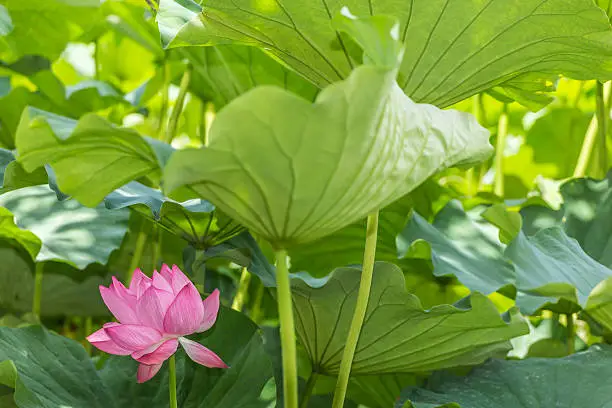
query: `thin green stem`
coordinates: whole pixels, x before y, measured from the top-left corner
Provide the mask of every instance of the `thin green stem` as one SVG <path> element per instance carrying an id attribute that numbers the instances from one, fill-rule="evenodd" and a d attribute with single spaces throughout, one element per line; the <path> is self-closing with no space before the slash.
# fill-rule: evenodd
<path id="1" fill-rule="evenodd" d="M 43 271 L 44 267 L 42 262 L 38 262 L 35 266 L 34 289 L 33 297 L 32 312 L 37 319 L 40 320 L 41 305 L 43 282 Z"/>
<path id="2" fill-rule="evenodd" d="M 202 128 L 200 129 L 201 141 L 204 146 L 208 146 L 209 140 L 210 129 L 214 120 L 216 116 L 214 104 L 210 102 L 204 103 L 203 109 Z"/>
<path id="3" fill-rule="evenodd" d="M 253 303 L 251 309 L 251 319 L 257 324 L 258 324 L 262 314 L 262 304 L 265 288 L 262 282 L 259 282 L 258 285 Z"/>
<path id="4" fill-rule="evenodd" d="M 465 174 L 466 182 L 466 189 L 467 195 L 471 197 L 477 193 L 478 189 L 478 184 L 476 181 L 475 169 L 472 167 L 467 170 Z M 475 118 L 478 123 L 482 122 L 481 121 L 482 113 L 482 98 L 480 94 L 477 94 L 472 97 L 472 114 Z"/>
<path id="5" fill-rule="evenodd" d="M 189 64 L 186 68 L 181 80 L 180 85 L 179 93 L 170 117 L 166 134 L 164 141 L 167 143 L 171 143 L 175 136 L 178 127 L 178 123 L 184 106 L 186 96 L 188 92 L 189 85 L 191 81 L 192 69 Z"/>
<path id="6" fill-rule="evenodd" d="M 233 309 L 240 312 L 241 311 L 246 300 L 248 294 L 251 276 L 246 267 L 242 267 L 241 276 L 239 281 L 239 285 L 231 307 Z"/>
<path id="7" fill-rule="evenodd" d="M 282 356 L 284 397 L 284 408 L 298 408 L 298 389 L 296 340 L 292 302 L 288 264 L 288 257 L 285 249 L 275 250 L 276 264 L 278 309 L 279 313 Z"/>
<path id="8" fill-rule="evenodd" d="M 159 117 L 158 134 L 158 138 L 161 139 L 164 132 L 166 119 L 169 103 L 170 70 L 169 64 L 164 60 L 162 63 L 161 69 L 163 70 L 163 80 L 162 97 Z"/>
<path id="9" fill-rule="evenodd" d="M 89 316 L 85 318 L 84 331 L 84 337 L 86 337 L 92 333 L 93 319 Z M 85 348 L 87 352 L 87 353 L 91 355 L 92 349 L 91 344 L 89 341 L 85 341 Z"/>
<path id="10" fill-rule="evenodd" d="M 508 132 L 508 108 L 507 104 L 504 104 L 499 117 L 495 157 L 495 174 L 493 190 L 496 195 L 500 197 L 504 197 L 504 153 L 506 145 L 506 140 Z"/>
<path id="11" fill-rule="evenodd" d="M 586 132 L 577 163 L 572 177 L 584 177 L 587 173 L 587 171 L 597 139 L 597 137 L 600 133 L 598 123 L 599 107 L 598 105 L 597 113 L 593 115 L 592 119 Z M 606 100 L 611 97 L 611 86 L 612 82 L 607 82 L 603 87 L 603 99 Z M 603 105 L 601 100 L 598 96 L 599 105 Z"/>
<path id="12" fill-rule="evenodd" d="M 161 231 L 155 223 L 152 227 L 151 234 L 153 238 L 153 252 L 152 256 L 153 268 L 157 269 L 159 265 L 161 249 Z"/>
<path id="13" fill-rule="evenodd" d="M 94 69 L 95 67 L 94 77 L 96 80 L 100 80 L 100 72 L 99 51 L 99 39 L 96 39 L 94 43 L 94 57 L 93 55 L 94 63 Z"/>
<path id="14" fill-rule="evenodd" d="M 176 381 L 176 368 L 175 355 L 172 355 L 169 360 L 169 390 L 170 408 L 178 408 L 177 398 Z"/>
<path id="15" fill-rule="evenodd" d="M 376 249 L 379 211 L 368 215 L 363 265 L 359 290 L 353 317 L 344 349 L 334 396 L 332 408 L 343 408 L 348 385 L 353 359 L 366 313 L 371 289 Z"/>
<path id="16" fill-rule="evenodd" d="M 606 101 L 604 94 L 604 86 L 601 82 L 597 81 L 596 86 L 597 91 L 596 96 L 596 103 L 598 128 L 599 150 L 599 167 L 602 177 L 605 177 L 608 167 L 607 147 L 606 144 L 608 125 L 608 111 Z"/>
<path id="17" fill-rule="evenodd" d="M 318 379 L 318 373 L 314 371 L 312 371 L 309 377 L 307 382 L 306 389 L 301 399 L 300 404 L 300 408 L 307 408 L 313 391 L 315 387 L 317 379 Z"/>
<path id="18" fill-rule="evenodd" d="M 567 333 L 567 347 L 568 355 L 574 354 L 575 350 L 575 328 L 574 315 L 570 313 L 566 315 L 567 323 L 566 321 Z"/>
<path id="19" fill-rule="evenodd" d="M 146 221 L 144 220 L 138 232 L 134 251 L 129 268 L 126 274 L 126 283 L 129 284 L 133 276 L 134 272 L 139 266 L 141 262 L 142 256 L 146 242 L 147 238 L 147 234 L 145 231 L 145 225 Z"/>

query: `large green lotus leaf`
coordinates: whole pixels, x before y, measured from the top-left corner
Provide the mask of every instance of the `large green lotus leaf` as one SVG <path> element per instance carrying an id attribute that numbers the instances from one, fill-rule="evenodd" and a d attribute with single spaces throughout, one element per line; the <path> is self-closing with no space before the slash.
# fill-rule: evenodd
<path id="1" fill-rule="evenodd" d="M 409 388 L 403 392 L 403 397 L 396 403 L 395 408 L 449 408 L 453 407 L 480 408 L 552 407 L 563 408 L 582 408 L 586 407 L 611 408 L 612 404 L 609 396 L 612 391 L 612 384 L 608 381 L 612 371 L 612 349 L 608 346 L 595 346 L 587 351 L 559 359 L 535 358 L 519 361 L 493 360 L 475 369 L 466 377 L 457 377 L 441 374 L 430 379 L 427 389 Z"/>
<path id="2" fill-rule="evenodd" d="M 500 242 L 498 230 L 479 216 L 475 211 L 465 212 L 458 201 L 452 201 L 436 215 L 434 222 L 430 224 L 422 217 L 418 213 L 414 213 L 412 219 L 398 237 L 398 247 L 399 255 L 408 258 L 423 258 L 422 246 L 427 243 L 431 249 L 431 257 L 434 275 L 439 277 L 452 275 L 457 277 L 464 285 L 471 289 L 482 293 L 489 294 L 509 284 L 515 284 L 516 280 L 513 268 L 509 261 L 503 256 L 504 245 Z"/>
<path id="3" fill-rule="evenodd" d="M 2 49 L 0 56 L 2 60 L 14 61 L 25 55 L 38 55 L 47 57 L 52 60 L 56 59 L 64 49 L 68 42 L 76 40 L 81 35 L 100 17 L 98 11 L 100 0 L 48 0 L 41 2 L 34 0 L 3 0 L 4 13 L 8 14 L 12 24 L 12 29 L 8 32 L 0 31 L 0 42 Z"/>
<path id="4" fill-rule="evenodd" d="M 107 316 L 109 313 L 99 294 L 99 285 L 109 283 L 110 279 L 106 279 L 96 275 L 87 269 L 83 271 L 71 271 L 75 274 L 88 275 L 81 281 L 74 280 L 59 271 L 57 263 L 45 262 L 43 269 L 43 282 L 41 302 L 41 315 L 45 317 L 68 316 Z M 0 258 L 2 262 L 0 266 L 0 279 L 3 283 L 0 287 L 0 309 L 6 310 L 16 313 L 23 313 L 31 311 L 34 288 L 34 264 L 28 256 L 15 248 L 0 242 Z"/>
<path id="5" fill-rule="evenodd" d="M 545 80 L 553 74 L 562 74 L 579 79 L 609 79 L 612 75 L 609 59 L 612 52 L 612 31 L 605 13 L 589 0 L 416 0 L 410 1 L 384 0 L 369 2 L 354 0 L 321 2 L 317 0 L 282 0 L 267 2 L 210 0 L 201 7 L 192 1 L 161 0 L 158 17 L 162 38 L 167 46 L 208 45 L 231 42 L 260 46 L 321 87 L 347 77 L 356 61 L 353 44 L 334 30 L 332 19 L 345 6 L 358 16 L 389 15 L 399 19 L 398 35 L 407 44 L 405 57 L 400 72 L 400 87 L 416 101 L 448 106 L 486 89 L 505 84 L 511 89 L 531 91 L 550 88 Z"/>
<path id="6" fill-rule="evenodd" d="M 146 177 L 154 181 L 159 181 L 160 170 L 173 149 L 168 145 L 156 140 L 144 137 L 131 130 L 116 127 L 100 117 L 93 114 L 87 114 L 77 121 L 32 108 L 28 108 L 23 113 L 16 137 L 16 144 L 19 155 L 18 159 L 26 171 L 31 171 L 45 164 L 50 164 L 55 171 L 59 187 L 65 193 L 72 196 L 85 205 L 93 207 L 100 203 L 106 195 L 130 181 L 142 177 Z"/>
<path id="7" fill-rule="evenodd" d="M 243 315 L 232 310 L 222 307 L 217 322 L 211 332 L 192 338 L 215 352 L 232 368 L 226 369 L 210 369 L 194 364 L 181 349 L 177 354 L 177 363 L 178 405 L 182 408 L 212 408 L 259 407 L 264 408 L 267 404 L 257 405 L 261 390 L 272 376 L 272 364 L 265 350 L 257 326 Z M 143 384 L 136 384 L 136 372 L 138 364 L 128 357 L 112 357 L 100 373 L 102 378 L 115 397 L 119 408 L 166 408 L 168 404 L 168 379 L 167 362 L 153 379 Z"/>
<path id="8" fill-rule="evenodd" d="M 499 315 L 494 305 L 483 295 L 474 293 L 468 301 L 456 306 L 447 305 L 437 306 L 429 310 L 423 309 L 418 298 L 406 292 L 403 273 L 397 266 L 382 262 L 375 265 L 373 282 L 365 322 L 361 332 L 352 367 L 352 375 L 359 375 L 428 371 L 462 365 L 478 364 L 493 354 L 510 349 L 510 339 L 527 333 L 528 327 L 522 322 L 506 323 Z M 315 369 L 324 374 L 338 374 L 342 354 L 355 305 L 361 274 L 359 268 L 337 268 L 324 286 L 315 289 L 299 279 L 293 280 L 292 287 L 294 308 L 298 338 L 305 348 Z"/>
<path id="9" fill-rule="evenodd" d="M 38 93 L 30 91 L 23 87 L 18 87 L 11 90 L 7 95 L 0 98 L 0 120 L 3 124 L 0 127 L 0 146 L 10 149 L 15 149 L 15 134 L 23 111 L 26 106 L 33 106 L 50 111 L 54 109 L 53 103 L 43 96 Z"/>
<path id="10" fill-rule="evenodd" d="M 247 91 L 259 85 L 274 85 L 284 88 L 309 100 L 313 100 L 318 90 L 315 86 L 268 55 L 262 50 L 254 47 L 238 45 L 223 45 L 212 47 L 193 47 L 177 49 L 180 55 L 185 56 L 191 63 L 193 67 L 193 75 L 190 85 L 190 90 L 204 100 L 214 101 L 215 107 L 220 108 Z"/>
<path id="11" fill-rule="evenodd" d="M 522 232 L 507 247 L 505 254 L 513 263 L 516 273 L 516 286 L 518 290 L 516 301 L 522 312 L 529 314 L 533 313 L 545 303 L 553 303 L 561 299 L 568 300 L 577 305 L 586 306 L 590 294 L 600 282 L 612 277 L 612 271 L 589 256 L 583 251 L 577 241 L 567 236 L 559 226 L 539 231 L 534 236 L 528 237 Z"/>
<path id="12" fill-rule="evenodd" d="M 563 207 L 557 211 L 545 207 L 533 205 L 522 208 L 521 213 L 524 220 L 523 229 L 526 233 L 531 235 L 543 228 L 561 225 L 567 234 L 578 241 L 586 253 L 601 263 L 612 269 L 612 240 L 609 232 L 612 228 L 612 172 L 605 179 L 597 180 L 590 178 L 580 178 L 571 180 L 565 183 L 559 188 L 563 199 Z"/>
<path id="13" fill-rule="evenodd" d="M 42 242 L 42 246 L 36 257 L 36 261 L 58 260 L 70 263 L 81 269 L 92 263 L 106 264 L 111 252 L 120 246 L 127 229 L 128 214 L 127 210 L 119 211 L 110 211 L 103 207 L 91 208 L 85 207 L 74 200 L 58 201 L 55 192 L 46 185 L 38 185 L 8 192 L 0 196 L 0 205 L 4 211 L 8 210 L 14 215 L 15 223 L 19 228 L 31 231 Z M 14 236 L 18 237 L 23 231 L 13 231 Z M 30 252 L 34 251 L 31 246 Z"/>
<path id="14" fill-rule="evenodd" d="M 396 28 L 388 19 L 359 20 L 345 17 L 345 25 L 365 47 L 368 64 L 355 69 L 348 79 L 325 88 L 313 103 L 275 87 L 259 87 L 232 101 L 217 116 L 211 128 L 210 145 L 204 148 L 179 151 L 172 156 L 164 173 L 166 190 L 171 191 L 185 185 L 212 202 L 232 218 L 279 247 L 286 247 L 315 240 L 330 234 L 365 217 L 369 213 L 387 205 L 411 191 L 433 174 L 449 166 L 470 164 L 484 159 L 490 154 L 489 135 L 470 115 L 455 111 L 442 111 L 430 105 L 416 104 L 405 95 L 395 81 L 398 52 L 393 35 Z M 358 31 L 359 26 L 369 30 Z"/>
<path id="15" fill-rule="evenodd" d="M 612 171 L 605 180 L 595 180 L 587 178 L 572 180 L 561 186 L 561 193 L 564 199 L 564 215 L 565 229 L 568 234 L 578 240 L 586 253 L 608 267 L 612 268 L 612 227 Z"/>
<path id="16" fill-rule="evenodd" d="M 21 408 L 47 408 L 72 407 L 115 408 L 114 396 L 99 377 L 89 356 L 80 344 L 72 340 L 47 331 L 38 325 L 33 327 L 14 329 L 0 327 L 0 383 L 15 389 L 14 396 L 15 404 Z"/>
<path id="17" fill-rule="evenodd" d="M 136 181 L 133 181 L 110 193 L 104 200 L 106 207 L 110 209 L 131 208 L 161 224 L 164 228 L 184 239 L 196 248 L 207 248 L 219 244 L 243 231 L 242 227 L 226 217 L 222 216 L 215 216 L 214 206 L 205 200 L 199 199 L 193 199 L 182 202 L 176 201 L 164 196 L 160 191 L 146 186 Z"/>
<path id="18" fill-rule="evenodd" d="M 612 270 L 597 262 L 584 252 L 578 243 L 558 227 L 544 229 L 531 236 L 515 231 L 516 225 L 509 222 L 507 226 L 513 229 L 512 233 L 505 230 L 498 215 L 492 216 L 491 207 L 485 213 L 500 226 L 507 237 L 516 236 L 507 247 L 498 240 L 499 230 L 473 212 L 465 213 L 457 202 L 452 202 L 437 215 L 432 226 L 416 213 L 411 221 L 398 238 L 398 250 L 409 259 L 426 257 L 421 246 L 428 245 L 431 249 L 430 256 L 435 276 L 454 276 L 469 289 L 488 294 L 509 286 L 516 288 L 516 303 L 524 313 L 531 314 L 543 306 L 552 307 L 561 312 L 569 312 L 577 308 L 585 306 L 591 292 L 598 284 L 612 275 Z"/>

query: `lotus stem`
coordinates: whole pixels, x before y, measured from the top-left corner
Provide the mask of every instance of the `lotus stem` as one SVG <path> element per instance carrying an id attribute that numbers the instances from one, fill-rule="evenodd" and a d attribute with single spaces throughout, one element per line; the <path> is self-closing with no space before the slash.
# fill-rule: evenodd
<path id="1" fill-rule="evenodd" d="M 145 231 L 145 222 L 143 219 L 143 223 L 138 233 L 137 237 L 133 256 L 128 270 L 126 274 L 126 284 L 130 285 L 129 284 L 132 278 L 134 271 L 139 267 L 146 242 L 147 238 L 147 234 Z"/>
<path id="2" fill-rule="evenodd" d="M 470 197 L 476 194 L 478 190 L 478 185 L 476 182 L 475 168 L 472 167 L 467 170 L 465 175 L 466 179 L 466 185 L 467 195 Z M 480 123 L 482 114 L 482 99 L 480 94 L 477 94 L 472 97 L 472 114 L 476 119 L 477 122 Z"/>
<path id="3" fill-rule="evenodd" d="M 261 309 L 262 311 L 262 304 L 264 292 L 265 288 L 262 282 L 259 282 L 256 292 L 252 307 L 251 308 L 251 319 L 257 324 L 258 324 L 262 314 Z"/>
<path id="4" fill-rule="evenodd" d="M 211 101 L 203 104 L 202 108 L 201 117 L 200 130 L 199 130 L 201 141 L 204 147 L 209 145 L 209 139 L 210 129 L 214 120 L 216 115 L 214 105 Z"/>
<path id="5" fill-rule="evenodd" d="M 605 177 L 608 167 L 607 147 L 606 144 L 608 125 L 608 110 L 604 93 L 604 86 L 601 82 L 597 81 L 596 86 L 597 93 L 596 94 L 596 112 L 597 116 L 599 141 L 599 167 L 601 172 L 601 176 Z"/>
<path id="6" fill-rule="evenodd" d="M 508 131 L 508 105 L 504 104 L 499 117 L 497 139 L 496 143 L 495 164 L 494 193 L 498 196 L 503 198 L 504 194 L 504 153 Z"/>
<path id="7" fill-rule="evenodd" d="M 42 295 L 43 273 L 44 265 L 41 261 L 35 264 L 34 290 L 33 297 L 32 312 L 40 322 L 41 304 Z"/>
<path id="8" fill-rule="evenodd" d="M 569 312 L 566 316 L 567 338 L 567 347 L 568 355 L 574 354 L 575 350 L 575 328 L 574 315 Z"/>
<path id="9" fill-rule="evenodd" d="M 169 396 L 170 408 L 178 408 L 177 397 L 176 382 L 177 384 L 176 377 L 176 368 L 175 355 L 173 354 L 169 360 Z"/>
<path id="10" fill-rule="evenodd" d="M 160 110 L 158 130 L 158 138 L 162 138 L 163 133 L 165 126 L 166 119 L 169 103 L 169 97 L 170 75 L 170 70 L 169 66 L 165 60 L 162 62 L 163 78 L 163 84 L 161 105 Z"/>
<path id="11" fill-rule="evenodd" d="M 298 408 L 298 392 L 297 361 L 296 340 L 292 302 L 288 264 L 288 256 L 285 249 L 275 251 L 276 262 L 277 288 L 278 306 L 280 322 L 280 331 L 282 355 L 284 399 L 284 408 Z"/>
<path id="12" fill-rule="evenodd" d="M 597 113 L 593 115 L 592 119 L 586 132 L 579 156 L 578 161 L 573 174 L 573 177 L 584 177 L 586 174 L 598 134 L 602 134 L 597 130 L 599 129 L 598 122 L 598 117 L 600 114 L 600 107 L 605 108 L 604 102 L 610 98 L 611 92 L 611 86 L 612 82 L 608 82 L 603 85 L 603 95 L 599 96 L 599 88 L 598 91 L 598 95 L 596 99 L 598 105 L 597 109 Z M 600 140 L 605 139 L 600 136 Z M 606 111 L 604 109 L 604 117 Z M 607 121 L 603 120 L 605 124 Z M 604 148 L 604 154 L 606 153 Z"/>
<path id="13" fill-rule="evenodd" d="M 94 77 L 96 80 L 100 80 L 100 76 L 101 70 L 100 71 L 99 52 L 100 45 L 99 42 L 99 38 L 95 40 L 94 45 L 94 57 L 93 55 L 94 63 L 94 69 L 95 69 L 94 73 Z"/>
<path id="14" fill-rule="evenodd" d="M 318 374 L 317 372 L 313 370 L 310 375 L 307 382 L 306 389 L 300 403 L 300 408 L 307 408 L 318 378 Z"/>
<path id="15" fill-rule="evenodd" d="M 363 266 L 355 309 L 353 317 L 344 349 L 334 396 L 332 408 L 342 408 L 346 397 L 352 364 L 357 345 L 367 310 L 372 282 L 377 240 L 378 224 L 379 213 L 378 211 L 368 215 L 367 222 L 365 246 Z"/>
<path id="16" fill-rule="evenodd" d="M 192 69 L 191 65 L 188 65 L 185 70 L 181 79 L 179 93 L 176 100 L 175 105 L 169 120 L 166 136 L 164 141 L 167 143 L 171 143 L 175 136 L 178 127 L 178 123 L 184 106 L 185 100 L 191 80 L 192 73 Z"/>
<path id="17" fill-rule="evenodd" d="M 93 320 L 91 316 L 87 316 L 85 319 L 84 329 L 85 337 L 92 333 Z M 92 349 L 91 343 L 89 341 L 85 341 L 85 349 L 89 355 L 91 355 Z"/>
<path id="18" fill-rule="evenodd" d="M 151 231 L 153 238 L 153 252 L 152 256 L 153 264 L 153 268 L 156 270 L 158 267 L 160 262 L 161 244 L 161 228 L 154 224 Z"/>
<path id="19" fill-rule="evenodd" d="M 237 292 L 235 296 L 231 307 L 235 310 L 241 312 L 247 297 L 251 278 L 251 274 L 249 273 L 246 267 L 242 267 L 241 275 Z"/>

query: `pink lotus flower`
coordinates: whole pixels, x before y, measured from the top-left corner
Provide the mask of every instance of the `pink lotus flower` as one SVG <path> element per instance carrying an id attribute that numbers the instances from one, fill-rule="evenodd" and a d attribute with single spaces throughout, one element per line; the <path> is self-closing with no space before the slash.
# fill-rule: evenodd
<path id="1" fill-rule="evenodd" d="M 100 292 L 105 303 L 119 323 L 112 322 L 104 324 L 103 328 L 88 336 L 87 340 L 97 348 L 109 354 L 122 355 L 129 355 L 141 364 L 138 369 L 137 378 L 139 383 L 146 382 L 158 373 L 163 363 L 175 353 L 180 343 L 193 361 L 210 368 L 228 368 L 219 356 L 207 348 L 184 337 L 191 334 L 203 332 L 211 328 L 216 320 L 219 308 L 219 293 L 217 289 L 203 301 L 194 285 L 175 264 L 171 270 L 165 263 L 161 269 L 161 273 L 155 271 L 150 279 L 137 268 L 128 289 L 113 276 L 110 287 L 100 286 Z"/>

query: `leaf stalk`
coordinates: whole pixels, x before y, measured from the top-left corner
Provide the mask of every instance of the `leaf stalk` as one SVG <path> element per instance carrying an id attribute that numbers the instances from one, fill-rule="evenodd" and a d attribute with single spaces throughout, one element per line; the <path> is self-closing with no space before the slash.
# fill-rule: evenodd
<path id="1" fill-rule="evenodd" d="M 176 382 L 177 384 L 176 377 L 176 368 L 175 355 L 172 355 L 169 360 L 169 396 L 170 408 L 178 408 L 177 397 Z"/>
<path id="2" fill-rule="evenodd" d="M 494 193 L 498 196 L 503 198 L 505 190 L 504 187 L 504 154 L 508 132 L 508 105 L 504 104 L 498 120 L 498 128 L 495 155 L 495 168 L 494 189 Z"/>
<path id="3" fill-rule="evenodd" d="M 297 357 L 296 340 L 293 311 L 288 264 L 288 257 L 286 249 L 275 250 L 278 307 L 280 323 L 280 331 L 282 355 L 284 400 L 284 408 L 298 408 L 298 390 L 297 367 Z"/>
<path id="4" fill-rule="evenodd" d="M 181 79 L 179 93 L 170 117 L 166 134 L 164 141 L 169 144 L 173 140 L 176 135 L 178 124 L 184 105 L 187 93 L 188 93 L 189 85 L 191 81 L 192 71 L 192 67 L 188 65 Z"/>
<path id="5" fill-rule="evenodd" d="M 368 215 L 366 233 L 366 237 L 363 266 L 355 309 L 348 335 L 342 358 L 332 406 L 334 408 L 343 408 L 347 390 L 351 369 L 357 345 L 367 310 L 372 283 L 377 240 L 378 224 L 379 212 L 377 211 Z"/>
<path id="6" fill-rule="evenodd" d="M 243 267 L 241 273 L 237 292 L 233 300 L 231 308 L 241 313 L 248 294 L 250 284 L 251 276 L 246 267 Z"/>

